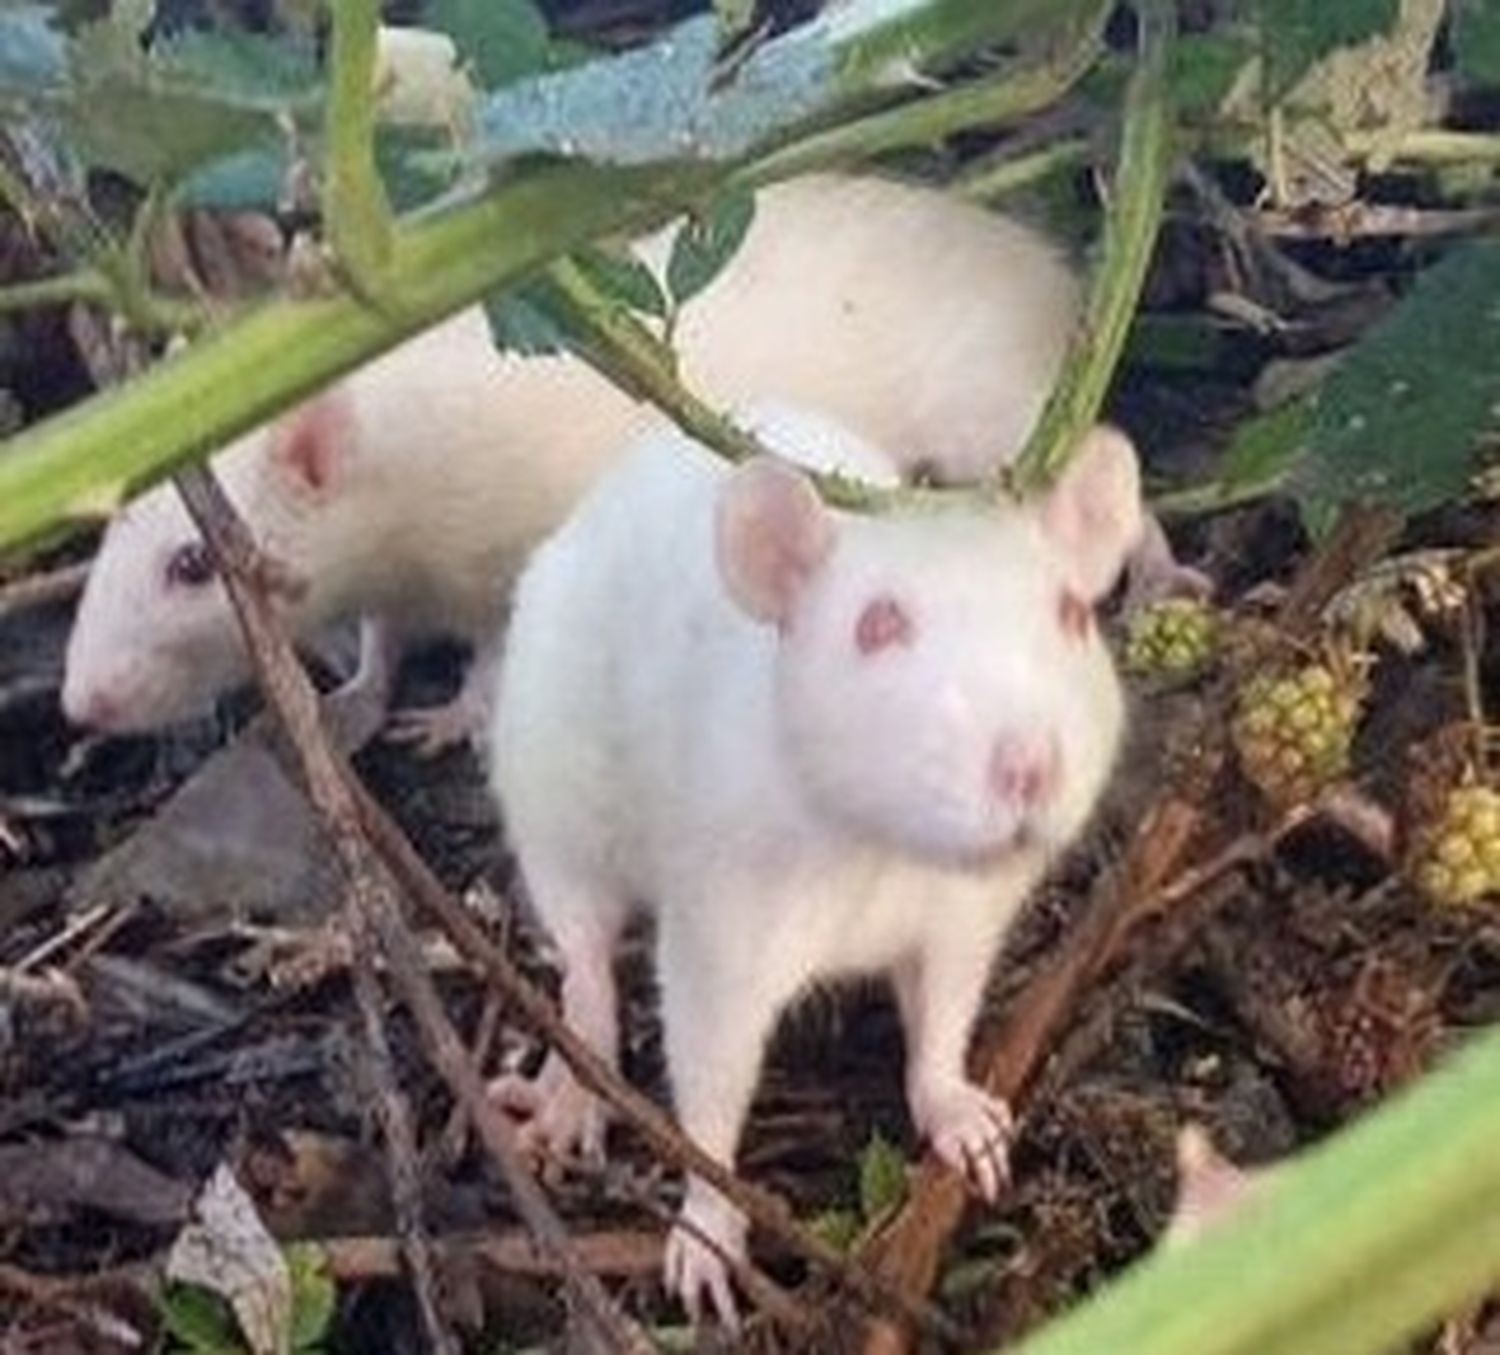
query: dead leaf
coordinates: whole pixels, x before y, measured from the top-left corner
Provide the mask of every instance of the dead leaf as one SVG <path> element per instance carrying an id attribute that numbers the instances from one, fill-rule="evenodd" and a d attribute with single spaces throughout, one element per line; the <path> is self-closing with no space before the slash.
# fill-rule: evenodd
<path id="1" fill-rule="evenodd" d="M 195 1205 L 196 1221 L 185 1227 L 170 1250 L 166 1270 L 170 1278 L 211 1290 L 229 1301 L 253 1355 L 286 1355 L 291 1345 L 292 1292 L 291 1277 L 281 1250 L 262 1222 L 254 1204 L 227 1166 L 221 1166 L 206 1184 Z"/>

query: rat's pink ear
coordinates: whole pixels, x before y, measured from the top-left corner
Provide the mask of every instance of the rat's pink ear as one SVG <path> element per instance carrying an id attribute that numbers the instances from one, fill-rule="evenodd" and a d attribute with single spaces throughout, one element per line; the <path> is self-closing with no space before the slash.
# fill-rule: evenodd
<path id="1" fill-rule="evenodd" d="M 268 462 L 271 472 L 290 490 L 300 495 L 317 499 L 332 497 L 344 475 L 353 440 L 353 411 L 343 391 L 326 391 L 315 396 L 274 423 L 268 433 Z"/>
<path id="2" fill-rule="evenodd" d="M 1116 581 L 1127 555 L 1141 537 L 1143 523 L 1139 469 L 1135 450 L 1129 439 L 1117 429 L 1100 424 L 1086 434 L 1082 444 L 1040 504 L 1043 529 L 1056 544 L 1086 600 L 1093 601 L 1104 595 Z"/>
<path id="3" fill-rule="evenodd" d="M 780 625 L 789 619 L 801 588 L 825 559 L 834 541 L 834 523 L 808 479 L 789 465 L 769 457 L 758 457 L 738 468 L 724 486 L 717 502 L 716 535 L 718 569 L 731 597 L 751 618 Z"/>

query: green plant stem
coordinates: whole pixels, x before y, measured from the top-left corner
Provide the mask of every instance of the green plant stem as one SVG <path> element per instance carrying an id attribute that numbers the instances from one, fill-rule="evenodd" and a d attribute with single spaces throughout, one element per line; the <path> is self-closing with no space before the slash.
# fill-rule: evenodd
<path id="1" fill-rule="evenodd" d="M 248 429 L 399 342 L 406 331 L 347 294 L 328 298 L 267 303 L 118 389 L 100 394 L 9 441 L 0 455 L 0 551 L 34 540 L 55 526 L 91 521 L 123 495 Z M 712 168 L 609 169 L 548 165 L 471 203 L 417 223 L 397 235 L 382 288 L 410 330 L 436 321 L 497 286 L 511 283 L 552 256 L 611 230 L 641 231 L 660 224 L 711 182 Z"/>
<path id="2" fill-rule="evenodd" d="M 564 259 L 548 270 L 554 298 L 577 345 L 577 355 L 628 394 L 656 405 L 689 435 L 733 463 L 768 451 L 755 437 L 686 388 L 677 377 L 672 351 L 627 311 L 605 298 L 573 261 Z M 912 490 L 890 491 L 835 474 L 812 475 L 822 499 L 835 506 L 865 512 L 881 511 L 913 502 Z M 948 492 L 942 501 L 952 503 L 957 496 Z"/>
<path id="3" fill-rule="evenodd" d="M 1161 517 L 1180 517 L 1206 515 L 1233 509 L 1280 491 L 1291 477 L 1288 471 L 1280 470 L 1265 478 L 1233 484 L 1214 482 L 1190 486 L 1153 495 L 1150 501 L 1153 510 Z"/>
<path id="4" fill-rule="evenodd" d="M 1349 152 L 1359 159 L 1376 155 L 1388 156 L 1396 161 L 1430 164 L 1447 164 L 1500 162 L 1500 134 L 1456 131 L 1441 129 L 1423 129 L 1406 133 L 1392 144 L 1391 139 L 1378 134 L 1354 131 L 1344 133 L 1342 139 Z"/>
<path id="5" fill-rule="evenodd" d="M 325 231 L 337 259 L 355 289 L 371 299 L 381 294 L 380 276 L 391 257 L 393 232 L 390 210 L 375 162 L 374 145 L 376 94 L 374 82 L 380 15 L 377 0 L 338 0 L 332 7 L 331 65 L 325 139 L 328 150 L 323 205 Z"/>
<path id="6" fill-rule="evenodd" d="M 1039 491 L 1058 474 L 1100 411 L 1133 318 L 1157 236 L 1170 165 L 1172 138 L 1166 68 L 1174 31 L 1172 7 L 1163 0 L 1150 0 L 1140 6 L 1141 53 L 1127 93 L 1119 164 L 1114 179 L 1114 198 L 1105 222 L 1103 258 L 1091 291 L 1082 332 L 1073 345 L 1070 361 L 1014 467 L 1010 484 L 1022 496 Z"/>
<path id="7" fill-rule="evenodd" d="M 0 289 L 0 314 L 81 301 L 108 304 L 116 299 L 116 290 L 111 280 L 94 268 L 85 268 L 71 273 L 14 284 Z"/>
<path id="8" fill-rule="evenodd" d="M 768 182 L 814 169 L 860 162 L 889 151 L 933 143 L 960 130 L 1013 122 L 1056 102 L 1092 67 L 1101 49 L 1101 31 L 1109 6 L 1089 0 L 1077 36 L 1057 55 L 1037 66 L 970 84 L 884 110 L 800 140 L 751 164 L 744 177 L 753 182 Z"/>
<path id="9" fill-rule="evenodd" d="M 1103 1352 L 1148 1352 L 1152 1355 L 1382 1355 L 1500 1281 L 1500 1033 L 1492 1030 L 1414 1087 L 1398 1095 L 1340 1135 L 1284 1164 L 1237 1216 L 1191 1245 L 1157 1252 L 1076 1313 L 1056 1322 L 1006 1355 L 1099 1355 Z"/>
<path id="10" fill-rule="evenodd" d="M 954 184 L 954 191 L 968 200 L 989 203 L 1029 185 L 1060 170 L 1082 164 L 1089 156 L 1089 143 L 1085 137 L 1064 138 L 1030 153 L 987 163 L 960 177 Z"/>

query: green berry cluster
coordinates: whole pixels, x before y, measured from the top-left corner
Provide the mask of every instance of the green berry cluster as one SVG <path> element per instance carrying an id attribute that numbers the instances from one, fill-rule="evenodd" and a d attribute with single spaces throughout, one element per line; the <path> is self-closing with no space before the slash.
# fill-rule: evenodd
<path id="1" fill-rule="evenodd" d="M 1185 677 L 1196 674 L 1215 657 L 1219 635 L 1219 618 L 1213 607 L 1204 601 L 1193 598 L 1168 598 L 1144 608 L 1131 620 L 1126 640 L 1125 661 L 1128 670 L 1142 675 Z"/>
<path id="2" fill-rule="evenodd" d="M 1359 713 L 1361 693 L 1351 682 L 1342 681 L 1331 667 L 1318 662 L 1284 675 L 1259 674 L 1241 688 L 1230 730 L 1243 773 L 1276 808 L 1289 808 L 1306 802 L 1347 770 L 1351 745 Z"/>
<path id="3" fill-rule="evenodd" d="M 1488 895 L 1500 896 L 1500 792 L 1485 784 L 1459 786 L 1450 792 L 1436 821 L 1420 835 L 1411 871 L 1420 891 L 1436 904 L 1450 906 L 1473 904 Z"/>

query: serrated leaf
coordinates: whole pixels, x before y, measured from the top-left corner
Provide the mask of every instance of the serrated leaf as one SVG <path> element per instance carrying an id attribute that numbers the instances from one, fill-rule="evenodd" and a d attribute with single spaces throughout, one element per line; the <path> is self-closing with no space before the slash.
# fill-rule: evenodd
<path id="1" fill-rule="evenodd" d="M 1318 60 L 1338 48 L 1351 46 L 1394 27 L 1399 14 L 1400 0 L 1258 0 L 1266 64 L 1265 78 L 1271 98 L 1278 99 Z"/>
<path id="2" fill-rule="evenodd" d="M 589 280 L 610 300 L 626 308 L 659 318 L 666 318 L 668 304 L 655 275 L 643 262 L 633 256 L 610 253 L 598 248 L 590 248 L 579 252 L 573 257 L 576 264 Z"/>
<path id="3" fill-rule="evenodd" d="M 762 48 L 748 59 L 739 79 L 716 95 L 713 87 L 718 68 L 719 32 L 714 15 L 698 15 L 679 23 L 656 42 L 564 72 L 540 76 L 492 94 L 480 106 L 478 148 L 486 159 L 501 160 L 534 152 L 581 156 L 610 163 L 639 164 L 667 157 L 697 154 L 717 158 L 735 154 L 768 134 L 829 102 L 837 88 L 837 71 L 829 45 L 810 42 L 786 52 L 775 68 L 751 79 L 747 73 L 771 47 Z"/>
<path id="4" fill-rule="evenodd" d="M 1452 0 L 1453 25 L 1451 43 L 1456 66 L 1460 75 L 1478 84 L 1500 85 L 1500 0 Z"/>
<path id="5" fill-rule="evenodd" d="M 551 355 L 569 350 L 569 339 L 566 327 L 551 311 L 544 284 L 531 283 L 485 298 L 483 304 L 496 347 L 525 356 Z"/>
<path id="6" fill-rule="evenodd" d="M 167 1331 L 180 1346 L 195 1355 L 244 1355 L 244 1348 L 235 1319 L 226 1301 L 209 1290 L 192 1284 L 173 1284 L 166 1288 L 158 1304 Z"/>
<path id="7" fill-rule="evenodd" d="M 247 108 L 256 108 L 275 113 L 315 107 L 321 95 L 322 79 L 312 44 L 284 36 L 275 38 L 249 32 L 189 30 L 153 45 L 152 60 L 158 80 L 187 91 L 210 92 L 220 100 Z"/>
<path id="8" fill-rule="evenodd" d="M 61 93 L 68 75 L 66 40 L 53 26 L 53 10 L 37 3 L 0 7 L 0 100 L 41 97 Z"/>
<path id="9" fill-rule="evenodd" d="M 316 95 L 309 81 L 305 55 L 296 45 L 245 35 L 242 40 L 200 35 L 164 42 L 148 53 L 138 37 L 139 13 L 116 7 L 110 18 L 83 27 L 75 39 L 70 56 L 74 92 L 60 114 L 73 133 L 79 155 L 90 165 L 113 170 L 142 184 L 179 181 L 209 162 L 252 149 L 264 149 L 280 141 L 277 114 L 303 106 Z"/>
<path id="10" fill-rule="evenodd" d="M 744 239 L 752 223 L 755 209 L 753 194 L 745 191 L 733 191 L 717 196 L 705 212 L 691 214 L 679 229 L 674 238 L 666 270 L 666 280 L 674 305 L 680 307 L 708 286 L 727 264 Z"/>
<path id="11" fill-rule="evenodd" d="M 859 1157 L 859 1194 L 861 1215 L 868 1225 L 892 1212 L 904 1202 L 908 1188 L 906 1160 L 898 1148 L 876 1132 Z"/>
<path id="12" fill-rule="evenodd" d="M 492 90 L 529 74 L 556 68 L 563 56 L 552 40 L 545 17 L 533 0 L 433 0 L 425 19 L 427 27 L 447 34 L 455 41 L 462 59 L 471 65 L 473 79 L 482 89 Z"/>
<path id="13" fill-rule="evenodd" d="M 1342 359 L 1315 400 L 1308 436 L 1308 452 L 1292 480 L 1299 504 L 1311 529 L 1323 529 L 1340 506 L 1361 501 L 1415 514 L 1463 496 L 1477 465 L 1476 448 L 1482 436 L 1500 426 L 1500 240 L 1480 239 L 1459 247 L 1421 277 L 1405 300 Z"/>
<path id="14" fill-rule="evenodd" d="M 287 1245 L 282 1251 L 287 1263 L 292 1289 L 291 1345 L 294 1352 L 306 1352 L 317 1346 L 327 1335 L 334 1315 L 337 1293 L 325 1252 L 315 1244 L 301 1243 Z"/>

